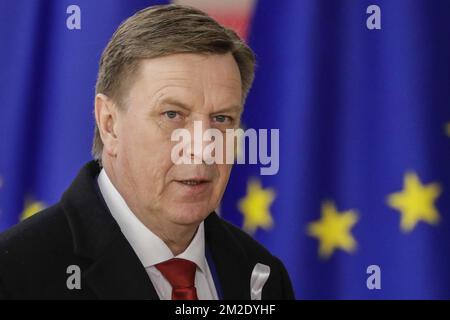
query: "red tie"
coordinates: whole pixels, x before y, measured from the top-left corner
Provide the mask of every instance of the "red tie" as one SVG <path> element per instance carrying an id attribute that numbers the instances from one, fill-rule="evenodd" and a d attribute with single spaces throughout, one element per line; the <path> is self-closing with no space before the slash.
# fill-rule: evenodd
<path id="1" fill-rule="evenodd" d="M 154 266 L 159 270 L 172 286 L 172 300 L 198 300 L 196 289 L 194 283 L 196 268 L 196 264 L 188 260 L 175 258 L 163 262 Z"/>

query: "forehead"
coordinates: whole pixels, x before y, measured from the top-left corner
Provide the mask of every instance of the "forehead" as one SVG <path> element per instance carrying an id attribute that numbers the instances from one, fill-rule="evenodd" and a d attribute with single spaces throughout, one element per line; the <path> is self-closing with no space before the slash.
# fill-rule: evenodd
<path id="1" fill-rule="evenodd" d="M 187 96 L 191 96 L 202 95 L 205 99 L 209 94 L 210 98 L 232 100 L 238 100 L 237 103 L 240 103 L 242 93 L 240 71 L 231 53 L 221 55 L 177 54 L 151 59 L 145 59 L 141 61 L 134 85 L 134 94 L 144 93 L 148 96 L 153 96 L 162 93 L 176 93 Z"/>

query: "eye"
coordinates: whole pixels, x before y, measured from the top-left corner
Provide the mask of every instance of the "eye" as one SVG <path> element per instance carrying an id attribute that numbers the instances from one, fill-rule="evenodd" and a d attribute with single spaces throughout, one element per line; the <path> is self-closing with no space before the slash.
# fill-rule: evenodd
<path id="1" fill-rule="evenodd" d="M 233 118 L 229 116 L 223 115 L 216 115 L 218 116 L 214 116 L 213 119 L 215 122 L 222 123 L 229 123 L 233 122 Z"/>
<path id="2" fill-rule="evenodd" d="M 178 112 L 174 111 L 167 111 L 163 113 L 167 118 L 172 119 L 176 119 L 178 115 L 179 118 L 180 116 L 180 114 Z"/>

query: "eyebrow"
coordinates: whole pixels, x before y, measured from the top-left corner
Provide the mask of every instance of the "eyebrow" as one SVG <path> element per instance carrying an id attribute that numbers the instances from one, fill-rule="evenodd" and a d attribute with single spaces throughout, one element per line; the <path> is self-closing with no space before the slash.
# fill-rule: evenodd
<path id="1" fill-rule="evenodd" d="M 189 106 L 182 102 L 172 98 L 166 98 L 161 101 L 160 101 L 159 105 L 169 104 L 186 110 L 191 112 L 192 108 Z M 228 107 L 217 110 L 212 113 L 216 114 L 224 112 L 234 112 L 232 111 L 242 112 L 243 108 L 241 105 L 235 105 Z"/>
<path id="2" fill-rule="evenodd" d="M 184 109 L 188 111 L 191 111 L 191 109 L 189 106 L 182 102 L 174 99 L 172 98 L 166 98 L 159 102 L 159 105 L 169 104 L 170 105 L 176 106 L 180 108 Z"/>

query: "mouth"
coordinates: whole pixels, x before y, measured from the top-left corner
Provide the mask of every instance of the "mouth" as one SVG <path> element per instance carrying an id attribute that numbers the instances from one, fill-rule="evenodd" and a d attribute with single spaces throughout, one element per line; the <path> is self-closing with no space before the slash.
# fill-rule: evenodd
<path id="1" fill-rule="evenodd" d="M 184 185 L 191 186 L 195 186 L 210 182 L 211 181 L 199 179 L 189 179 L 187 180 L 178 180 L 176 181 Z"/>
<path id="2" fill-rule="evenodd" d="M 211 180 L 199 179 L 194 178 L 194 179 L 175 180 L 176 183 L 182 187 L 183 192 L 187 194 L 188 195 L 192 196 L 200 194 L 208 190 L 211 184 Z"/>

